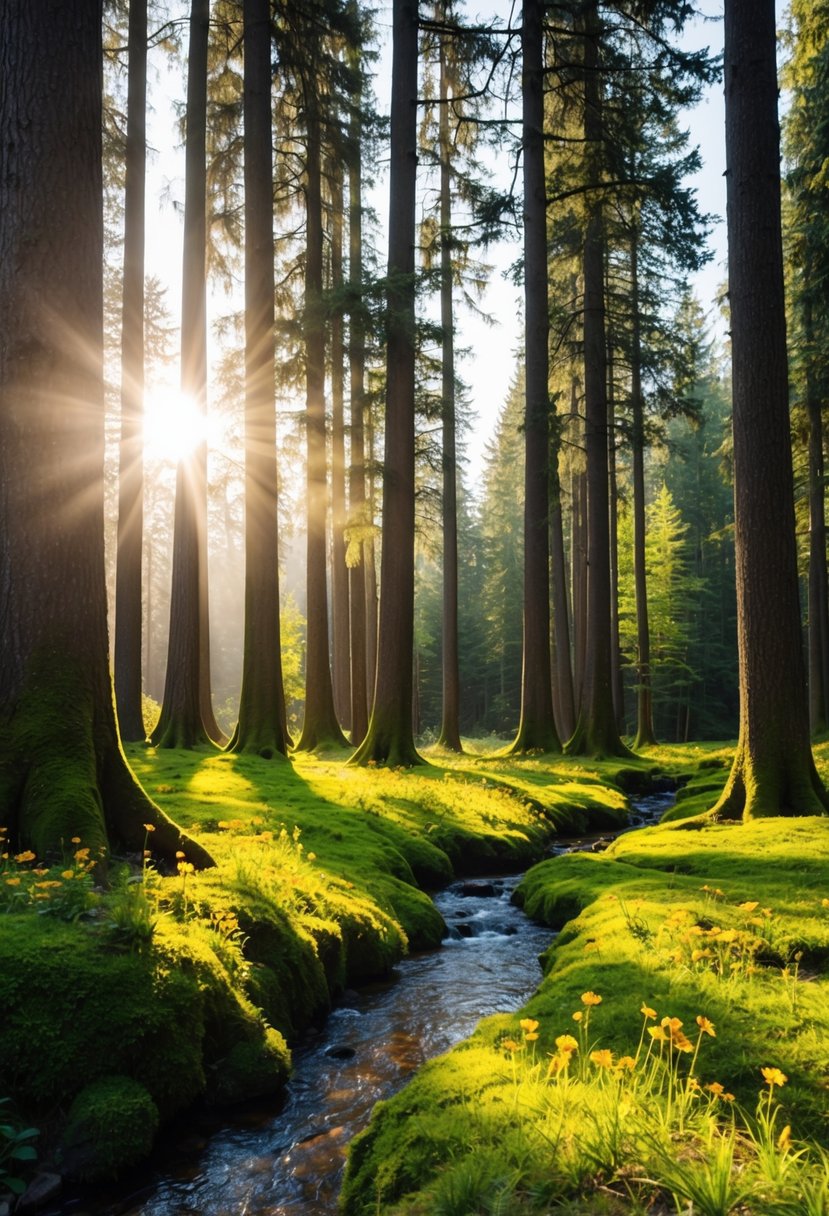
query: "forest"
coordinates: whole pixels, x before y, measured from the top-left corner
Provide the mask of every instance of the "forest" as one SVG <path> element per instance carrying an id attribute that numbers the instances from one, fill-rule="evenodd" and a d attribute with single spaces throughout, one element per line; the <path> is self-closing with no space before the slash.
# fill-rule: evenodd
<path id="1" fill-rule="evenodd" d="M 822 406 L 829 382 L 829 0 L 725 0 L 719 11 L 682 0 L 465 0 L 0 0 L 0 1215 L 168 1216 L 548 1216 L 829 1216 L 829 599 Z M 724 151 L 727 255 L 715 301 L 698 295 L 722 217 L 704 211 L 697 188 L 711 150 L 690 137 L 691 116 L 715 90 L 724 94 L 724 126 L 704 138 Z"/>

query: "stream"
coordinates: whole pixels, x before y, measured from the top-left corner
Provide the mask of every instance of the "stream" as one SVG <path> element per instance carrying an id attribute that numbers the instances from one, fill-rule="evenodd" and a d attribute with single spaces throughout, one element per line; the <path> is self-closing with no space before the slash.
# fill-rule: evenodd
<path id="1" fill-rule="evenodd" d="M 179 1135 L 168 1132 L 170 1143 L 131 1177 L 125 1177 L 111 1193 L 97 1187 L 64 1203 L 59 1212 L 76 1216 L 286 1216 L 331 1216 L 335 1212 L 348 1141 L 367 1124 L 374 1104 L 398 1091 L 418 1066 L 469 1036 L 482 1016 L 519 1009 L 541 980 L 538 956 L 550 943 L 551 929 L 533 924 L 510 900 L 521 875 L 456 881 L 434 897 L 449 933 L 440 949 L 409 956 L 397 965 L 389 979 L 346 992 L 322 1029 L 293 1050 L 293 1075 L 282 1100 L 213 1114 L 190 1114 Z M 656 821 L 675 796 L 661 792 L 631 800 L 631 829 Z M 557 843 L 554 853 L 595 847 L 596 836 Z"/>

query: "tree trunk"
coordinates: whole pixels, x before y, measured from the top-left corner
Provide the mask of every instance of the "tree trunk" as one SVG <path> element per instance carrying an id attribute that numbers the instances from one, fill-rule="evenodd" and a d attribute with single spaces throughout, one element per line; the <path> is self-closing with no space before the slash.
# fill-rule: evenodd
<path id="1" fill-rule="evenodd" d="M 585 432 L 588 504 L 587 541 L 588 578 L 584 683 L 579 721 L 566 749 L 572 754 L 621 756 L 629 754 L 620 739 L 613 706 L 610 625 L 610 573 L 607 434 L 607 366 L 604 287 L 604 224 L 602 199 L 594 193 L 590 198 L 584 249 L 584 294 Z M 585 17 L 584 131 L 591 184 L 599 186 L 603 132 L 598 46 L 598 13 L 596 0 L 590 0 Z"/>
<path id="2" fill-rule="evenodd" d="M 322 304 L 323 284 L 323 247 L 320 122 L 313 82 L 306 82 L 305 91 L 307 152 L 305 193 L 306 205 L 305 315 L 307 486 L 307 610 L 305 709 L 302 730 L 296 746 L 298 750 L 312 750 L 323 744 L 346 745 L 335 711 L 329 651 L 326 534 L 327 487 L 326 470 L 325 399 L 325 328 Z"/>
<path id="3" fill-rule="evenodd" d="M 735 520 L 740 698 L 740 734 L 731 773 L 713 815 L 749 820 L 758 816 L 823 813 L 829 805 L 829 798 L 816 772 L 810 746 L 808 707 L 800 631 L 788 398 L 786 336 L 780 216 L 779 140 L 777 104 L 775 17 L 773 0 L 725 0 L 725 76 L 729 290 L 731 313 Z"/>
<path id="4" fill-rule="evenodd" d="M 634 229 L 631 235 L 630 259 L 632 332 L 631 359 L 632 454 L 634 529 L 634 575 L 637 630 L 637 723 L 634 749 L 655 745 L 656 739 L 653 722 L 653 711 L 650 658 L 650 640 L 646 572 L 646 526 L 644 460 L 645 442 L 644 411 L 641 376 L 641 338 L 638 305 L 638 232 Z"/>
<path id="5" fill-rule="evenodd" d="M 366 666 L 368 701 L 369 709 L 373 703 L 376 680 L 378 628 L 378 593 L 374 537 L 371 531 L 364 545 L 363 555 L 366 566 L 365 581 L 366 627 Z M 376 516 L 376 486 L 375 473 L 376 469 L 374 425 L 370 403 L 365 412 L 365 430 L 367 445 L 368 471 L 367 482 L 367 520 L 372 530 Z"/>
<path id="6" fill-rule="evenodd" d="M 804 304 L 804 334 L 808 352 L 805 371 L 806 385 L 805 392 L 809 431 L 809 566 L 808 570 L 809 682 L 810 725 L 813 733 L 823 733 L 829 725 L 829 609 L 829 591 L 827 584 L 823 435 L 821 404 L 815 388 L 812 366 L 814 336 L 813 331 L 811 301 Z"/>
<path id="7" fill-rule="evenodd" d="M 115 605 L 114 684 L 120 735 L 126 741 L 144 740 L 141 667 L 142 637 L 143 449 L 144 342 L 144 279 L 146 124 L 147 0 L 132 0 L 129 7 L 127 124 L 124 208 L 124 247 L 121 358 L 121 431 L 119 455 L 119 494 Z"/>
<path id="8" fill-rule="evenodd" d="M 387 302 L 387 374 L 383 506 L 383 534 L 376 686 L 368 733 L 353 759 L 359 763 L 375 762 L 407 766 L 421 762 L 414 744 L 412 724 L 414 589 L 414 496 L 415 302 L 414 261 L 417 154 L 417 0 L 394 0 L 390 167 L 389 248 Z"/>
<path id="9" fill-rule="evenodd" d="M 546 188 L 544 166 L 543 27 L 543 0 L 525 0 L 522 30 L 523 79 L 522 84 L 524 183 L 525 349 L 525 469 L 523 651 L 521 709 L 518 733 L 510 751 L 561 751 L 553 716 L 550 647 L 549 514 L 550 409 L 548 375 L 549 314 L 547 268 Z"/>
<path id="10" fill-rule="evenodd" d="M 242 681 L 238 722 L 228 750 L 255 753 L 267 758 L 288 752 L 288 738 L 281 655 L 278 568 L 276 425 L 274 394 L 274 287 L 271 32 L 269 0 L 244 0 L 244 189 L 245 211 L 245 614 Z"/>
<path id="11" fill-rule="evenodd" d="M 624 700 L 624 687 L 622 673 L 619 628 L 618 528 L 618 496 L 616 450 L 615 377 L 612 355 L 612 343 L 608 344 L 608 369 L 607 400 L 608 410 L 607 443 L 609 503 L 610 610 L 611 674 L 614 712 L 619 733 L 624 730 L 625 721 Z"/>
<path id="12" fill-rule="evenodd" d="M 344 375 L 345 353 L 342 294 L 344 281 L 343 266 L 343 185 L 340 166 L 333 165 L 331 182 L 331 284 L 336 297 L 331 322 L 331 386 L 332 408 L 331 450 L 332 556 L 333 685 L 335 705 L 340 722 L 348 728 L 351 715 L 348 572 L 345 559 L 346 485 L 344 406 Z"/>
<path id="13" fill-rule="evenodd" d="M 577 720 L 581 705 L 586 657 L 586 615 L 587 593 L 586 528 L 587 513 L 586 492 L 586 477 L 583 471 L 571 473 L 571 563 L 572 569 L 571 584 L 574 649 L 574 707 Z"/>
<path id="14" fill-rule="evenodd" d="M 120 749 L 109 670 L 103 523 L 104 412 L 102 366 L 103 318 L 101 132 L 101 4 L 68 0 L 53 6 L 8 0 L 0 8 L 0 421 L 0 498 L 4 508 L 0 535 L 0 803 L 12 848 L 32 848 L 40 858 L 61 853 L 74 835 L 95 853 L 111 844 L 141 850 L 146 838 L 145 822 L 154 825 L 153 849 L 169 857 L 180 847 L 194 863 L 211 864 L 207 853 L 180 833 L 138 786 Z"/>
<path id="15" fill-rule="evenodd" d="M 459 726 L 460 692 L 458 625 L 458 563 L 456 421 L 454 346 L 452 223 L 451 183 L 452 179 L 449 99 L 453 83 L 447 62 L 446 37 L 440 37 L 439 135 L 440 177 L 440 297 L 442 340 L 442 467 L 443 483 L 442 506 L 443 567 L 442 576 L 442 719 L 437 744 L 456 752 L 462 752 Z M 436 19 L 440 19 L 441 7 L 436 5 Z"/>
<path id="16" fill-rule="evenodd" d="M 222 736 L 214 718 L 210 698 L 207 599 L 206 488 L 206 444 L 202 438 L 192 453 L 179 461 L 176 478 L 172 582 L 167 666 L 161 716 L 152 736 L 153 743 L 164 748 L 192 748 Z M 181 393 L 206 414 L 207 355 L 206 350 L 206 167 L 205 150 L 209 0 L 192 0 L 188 65 L 186 133 L 184 240 L 182 285 L 181 366 Z"/>
<path id="17" fill-rule="evenodd" d="M 362 134 L 358 98 L 355 103 L 349 125 L 351 144 L 349 166 L 349 282 L 351 297 L 349 332 L 350 432 L 349 494 L 349 526 L 358 533 L 352 544 L 355 555 L 349 568 L 350 676 L 351 696 L 351 743 L 357 747 L 365 736 L 368 724 L 368 698 L 366 593 L 368 538 L 365 534 L 367 514 L 364 425 L 365 411 L 365 328 L 363 299 L 362 184 Z"/>
<path id="18" fill-rule="evenodd" d="M 560 481 L 558 467 L 558 441 L 553 446 L 551 465 L 550 507 L 551 511 L 550 525 L 554 655 L 554 684 L 555 700 L 558 714 L 557 727 L 560 738 L 567 739 L 572 734 L 576 718 L 573 685 L 573 674 L 570 645 L 570 635 L 566 560 L 565 555 Z"/>

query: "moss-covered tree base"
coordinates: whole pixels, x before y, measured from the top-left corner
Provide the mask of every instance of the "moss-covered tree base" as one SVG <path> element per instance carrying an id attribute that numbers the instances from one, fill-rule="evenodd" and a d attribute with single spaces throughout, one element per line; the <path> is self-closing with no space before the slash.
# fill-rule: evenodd
<path id="1" fill-rule="evenodd" d="M 825 814 L 829 811 L 829 796 L 818 774 L 809 748 L 787 751 L 779 747 L 771 747 L 755 757 L 743 741 L 738 747 L 729 777 L 721 795 L 709 813 L 711 820 L 750 820 L 775 816 L 805 816 Z"/>
<path id="2" fill-rule="evenodd" d="M 371 716 L 367 733 L 349 762 L 354 765 L 378 764 L 394 768 L 411 768 L 428 763 L 418 752 L 414 742 L 410 721 L 400 721 L 395 716 L 382 714 L 375 709 Z"/>

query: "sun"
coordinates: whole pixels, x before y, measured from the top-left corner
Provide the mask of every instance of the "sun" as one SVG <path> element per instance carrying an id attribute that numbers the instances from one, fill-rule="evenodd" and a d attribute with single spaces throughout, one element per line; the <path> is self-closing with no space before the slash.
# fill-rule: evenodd
<path id="1" fill-rule="evenodd" d="M 205 441 L 207 434 L 207 421 L 192 398 L 169 386 L 157 386 L 146 394 L 144 409 L 144 458 L 149 461 L 176 463 L 190 455 L 200 443 Z"/>

